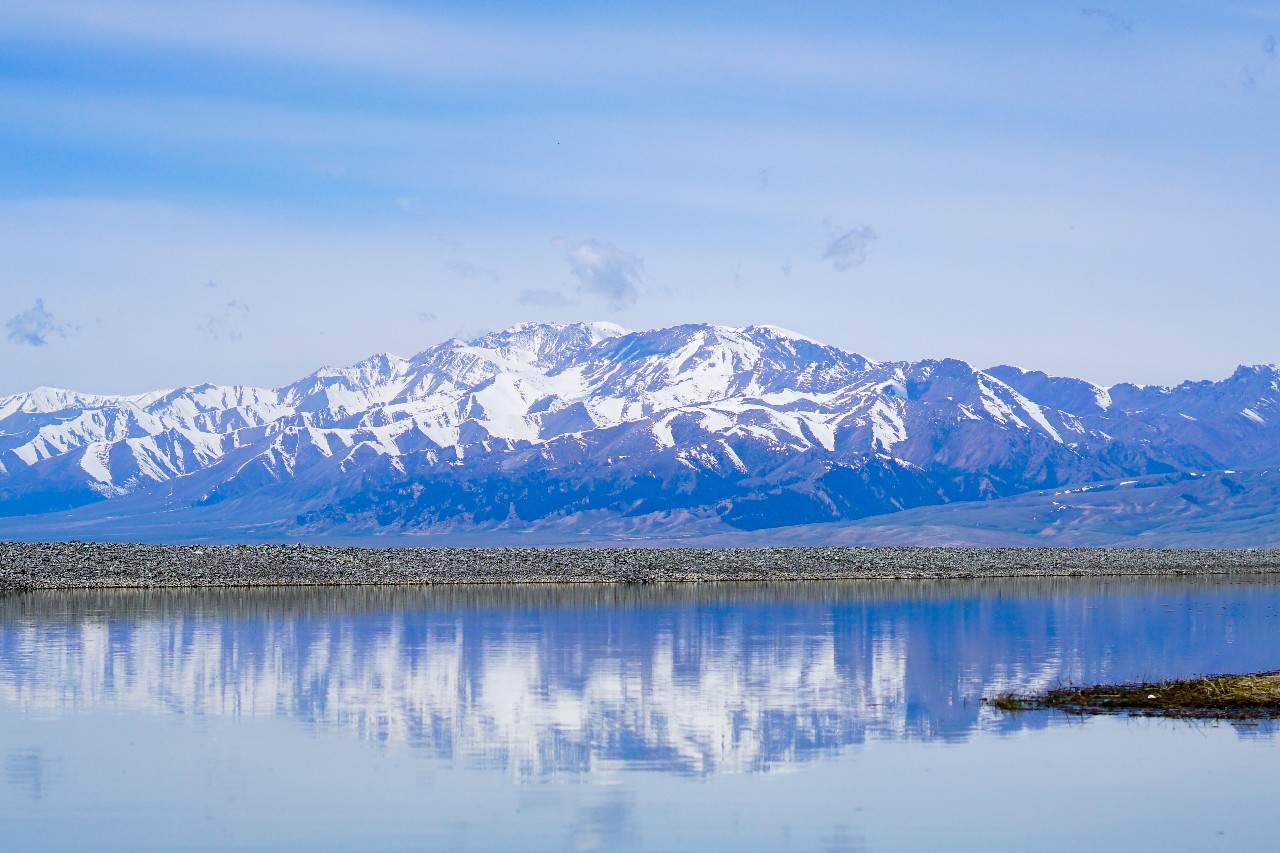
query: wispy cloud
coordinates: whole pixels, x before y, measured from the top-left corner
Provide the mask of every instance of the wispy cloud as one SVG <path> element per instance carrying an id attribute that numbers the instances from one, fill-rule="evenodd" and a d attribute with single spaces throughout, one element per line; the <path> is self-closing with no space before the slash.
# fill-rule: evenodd
<path id="1" fill-rule="evenodd" d="M 415 215 L 420 215 L 423 211 L 423 207 L 421 201 L 416 197 L 408 196 L 396 197 L 393 202 L 396 207 L 406 214 Z"/>
<path id="2" fill-rule="evenodd" d="M 643 271 L 643 260 L 638 256 L 622 250 L 610 243 L 592 239 L 573 242 L 556 241 L 564 248 L 566 260 L 572 273 L 578 281 L 578 293 L 603 298 L 616 310 L 622 310 L 636 303 L 639 297 Z"/>
<path id="3" fill-rule="evenodd" d="M 1094 18 L 1103 22 L 1111 31 L 1119 33 L 1133 33 L 1133 21 L 1111 10 L 1095 6 L 1085 6 L 1081 11 L 1084 16 Z"/>
<path id="4" fill-rule="evenodd" d="M 519 304 L 536 307 L 561 307 L 576 304 L 575 300 L 558 291 L 546 289 L 524 289 L 518 297 Z"/>
<path id="5" fill-rule="evenodd" d="M 54 315 L 46 310 L 43 299 L 38 298 L 33 307 L 10 318 L 5 324 L 8 340 L 15 344 L 39 347 L 47 345 L 49 337 L 54 335 L 65 337 L 74 327 L 56 322 Z"/>
<path id="6" fill-rule="evenodd" d="M 823 83 L 844 87 L 896 61 L 894 52 L 869 40 L 853 51 L 834 44 L 817 45 L 781 32 L 739 34 L 712 27 L 691 31 L 653 19 L 614 28 L 556 18 L 554 25 L 437 13 L 415 4 L 344 3 L 261 0 L 215 4 L 176 4 L 162 0 L 114 0 L 109 5 L 85 0 L 5 0 L 6 34 L 19 38 L 62 41 L 68 44 L 190 51 L 199 55 L 296 63 L 299 67 L 388 73 L 406 78 L 455 82 L 503 79 L 560 84 L 571 78 L 592 87 L 601 76 L 647 82 L 657 79 L 707 80 L 725 76 L 752 81 L 781 79 L 808 85 Z M 654 64 L 654 55 L 663 55 L 663 63 Z"/>
<path id="7" fill-rule="evenodd" d="M 495 271 L 462 259 L 452 259 L 444 262 L 443 266 L 448 271 L 463 279 L 486 278 L 495 282 L 501 281 L 501 276 Z"/>
<path id="8" fill-rule="evenodd" d="M 238 341 L 242 339 L 243 334 L 239 323 L 251 312 L 249 306 L 237 299 L 231 299 L 224 304 L 219 312 L 208 314 L 202 324 L 196 327 L 217 342 Z"/>
<path id="9" fill-rule="evenodd" d="M 501 276 L 494 270 L 472 262 L 463 256 L 463 246 L 459 240 L 449 234 L 439 233 L 431 236 L 430 240 L 444 258 L 440 265 L 447 272 L 464 279 L 486 278 L 494 282 L 501 282 Z"/>
<path id="10" fill-rule="evenodd" d="M 837 271 L 844 272 L 862 265 L 865 261 L 871 245 L 877 238 L 875 231 L 869 226 L 862 226 L 843 231 L 828 224 L 830 236 L 822 256 L 822 260 L 829 260 Z"/>
<path id="11" fill-rule="evenodd" d="M 1255 86 L 1266 71 L 1266 66 L 1277 59 L 1277 38 L 1269 33 L 1263 40 L 1262 48 L 1264 59 L 1260 62 L 1251 62 L 1246 64 L 1244 69 L 1245 81 L 1245 86 L 1251 88 Z"/>

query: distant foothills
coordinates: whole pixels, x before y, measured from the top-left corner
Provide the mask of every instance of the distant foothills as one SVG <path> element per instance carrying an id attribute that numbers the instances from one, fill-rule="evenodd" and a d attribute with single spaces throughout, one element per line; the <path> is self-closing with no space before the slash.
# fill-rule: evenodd
<path id="1" fill-rule="evenodd" d="M 979 370 L 962 361 L 876 362 L 776 327 L 689 325 L 633 333 L 608 324 L 529 324 L 467 340 L 448 340 L 408 359 L 381 353 L 346 368 L 325 368 L 281 389 L 203 385 L 131 396 L 107 396 L 44 388 L 0 399 L 0 538 L 184 542 L 326 541 L 362 544 L 916 544 L 1143 546 L 1280 546 L 1280 366 L 1241 367 L 1227 379 L 1164 387 L 1123 384 L 1107 387 L 1007 366 Z"/>

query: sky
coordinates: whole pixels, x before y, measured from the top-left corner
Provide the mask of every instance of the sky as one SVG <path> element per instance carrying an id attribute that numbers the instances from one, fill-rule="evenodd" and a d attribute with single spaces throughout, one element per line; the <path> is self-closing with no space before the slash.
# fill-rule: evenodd
<path id="1" fill-rule="evenodd" d="M 44 385 L 123 394 L 207 382 L 280 386 L 325 365 L 349 364 L 380 350 L 409 356 L 438 342 L 528 321 L 609 321 L 637 330 L 691 322 L 780 325 L 877 360 L 957 357 L 982 367 L 1007 363 L 1100 382 L 1170 383 L 1227 376 L 1237 364 L 1280 362 L 1280 3 L 1219 0 L 1142 2 L 532 3 L 0 0 L 0 395 Z"/>

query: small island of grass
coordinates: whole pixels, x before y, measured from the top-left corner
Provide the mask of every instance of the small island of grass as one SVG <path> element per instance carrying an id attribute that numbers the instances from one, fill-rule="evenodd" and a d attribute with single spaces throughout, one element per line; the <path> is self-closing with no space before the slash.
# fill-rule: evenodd
<path id="1" fill-rule="evenodd" d="M 1211 719 L 1280 719 L 1280 671 L 1237 675 L 1218 675 L 1151 683 L 1084 686 L 1064 686 L 1033 694 L 1003 693 L 984 701 L 1001 710 L 1009 712 L 1043 709 L 1053 709 L 1080 715 L 1106 714 Z"/>

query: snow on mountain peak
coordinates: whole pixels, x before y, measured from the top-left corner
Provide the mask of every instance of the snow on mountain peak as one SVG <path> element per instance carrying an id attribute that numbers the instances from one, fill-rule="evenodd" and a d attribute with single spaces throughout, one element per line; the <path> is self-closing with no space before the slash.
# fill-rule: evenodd
<path id="1" fill-rule="evenodd" d="M 1003 366 L 981 371 L 954 359 L 878 363 L 778 327 L 690 324 L 632 333 L 610 322 L 524 323 L 466 340 L 448 340 L 407 359 L 381 352 L 347 367 L 325 368 L 280 389 L 203 385 L 129 397 L 88 395 L 49 387 L 0 399 L 0 514 L 40 511 L 55 503 L 147 492 L 166 481 L 168 500 L 207 501 L 279 488 L 289 501 L 365 500 L 350 490 L 383 489 L 394 513 L 407 500 L 429 515 L 481 494 L 503 505 L 473 510 L 508 517 L 521 500 L 524 512 L 565 512 L 624 494 L 628 513 L 646 501 L 688 501 L 709 481 L 704 501 L 728 500 L 740 478 L 759 508 L 781 493 L 778 511 L 715 504 L 742 523 L 777 524 L 777 512 L 844 513 L 1005 494 L 1054 484 L 1142 474 L 1151 470 L 1209 470 L 1216 464 L 1280 463 L 1280 371 L 1271 366 L 1243 368 L 1227 380 L 1156 389 L 1117 386 L 1108 392 L 1081 380 Z M 397 497 L 400 488 L 436 489 L 431 500 Z"/>
<path id="2" fill-rule="evenodd" d="M 592 331 L 597 341 L 618 337 L 631 333 L 629 330 L 615 323 L 604 321 L 594 321 L 586 324 Z"/>
<path id="3" fill-rule="evenodd" d="M 464 346 L 491 353 L 500 364 L 505 362 L 542 369 L 550 369 L 567 359 L 573 359 L 584 350 L 600 342 L 627 333 L 621 327 L 605 323 L 576 323 L 566 324 L 525 322 L 463 342 Z"/>
<path id="4" fill-rule="evenodd" d="M 748 333 L 755 331 L 760 331 L 775 337 L 780 338 L 801 341 L 820 346 L 827 346 L 826 344 L 813 338 L 780 326 L 768 324 L 753 324 L 742 330 Z"/>

